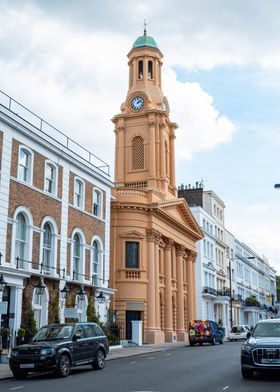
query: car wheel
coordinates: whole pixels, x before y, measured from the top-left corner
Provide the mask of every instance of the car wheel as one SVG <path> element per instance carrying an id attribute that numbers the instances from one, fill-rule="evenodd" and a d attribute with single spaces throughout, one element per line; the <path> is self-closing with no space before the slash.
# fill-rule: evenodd
<path id="1" fill-rule="evenodd" d="M 215 335 L 214 337 L 213 335 L 212 342 L 211 341 L 212 345 L 215 345 L 216 343 Z"/>
<path id="2" fill-rule="evenodd" d="M 100 370 L 104 368 L 105 364 L 105 355 L 103 350 L 98 350 L 96 355 L 96 359 L 92 364 L 93 369 L 98 370 Z"/>
<path id="3" fill-rule="evenodd" d="M 246 379 L 249 379 L 253 377 L 253 370 L 245 368 L 242 367 L 241 369 L 242 377 Z"/>
<path id="4" fill-rule="evenodd" d="M 223 344 L 223 339 L 222 336 L 219 342 L 221 344 Z"/>
<path id="5" fill-rule="evenodd" d="M 59 358 L 58 365 L 56 372 L 56 375 L 59 377 L 66 377 L 70 374 L 71 366 L 70 359 L 68 355 L 64 354 Z"/>
<path id="6" fill-rule="evenodd" d="M 232 340 L 233 339 L 229 338 L 229 341 L 232 342 Z"/>
<path id="7" fill-rule="evenodd" d="M 193 346 L 194 344 L 191 340 L 189 343 L 190 346 Z"/>
<path id="8" fill-rule="evenodd" d="M 28 371 L 18 370 L 12 370 L 13 376 L 17 379 L 25 379 L 27 377 L 28 373 Z"/>

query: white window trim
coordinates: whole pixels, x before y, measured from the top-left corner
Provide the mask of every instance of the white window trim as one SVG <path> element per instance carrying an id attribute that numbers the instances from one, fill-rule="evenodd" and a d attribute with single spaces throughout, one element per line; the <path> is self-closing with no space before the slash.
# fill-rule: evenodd
<path id="1" fill-rule="evenodd" d="M 102 219 L 103 219 L 103 193 L 99 188 L 95 187 L 93 189 L 93 197 L 92 210 L 92 214 L 96 217 Z M 97 192 L 100 194 L 100 204 L 99 208 L 100 212 L 99 215 L 95 215 L 94 212 L 94 199 L 95 199 L 94 197 Z"/>
<path id="2" fill-rule="evenodd" d="M 57 196 L 58 186 L 58 165 L 53 162 L 49 160 L 47 160 L 45 161 L 44 174 L 44 192 L 45 192 L 54 196 Z M 48 165 L 52 166 L 55 170 L 54 187 L 54 192 L 48 192 L 46 189 L 47 184 L 46 171 L 47 165 Z"/>
<path id="3" fill-rule="evenodd" d="M 34 154 L 32 150 L 28 147 L 24 145 L 19 145 L 18 156 L 17 175 L 17 179 L 21 181 L 22 183 L 32 185 L 33 183 L 33 174 L 34 158 Z M 31 159 L 30 166 L 30 177 L 29 181 L 25 181 L 19 177 L 20 158 L 21 149 L 22 150 L 26 150 L 30 155 L 30 161 Z"/>
<path id="4" fill-rule="evenodd" d="M 85 204 L 85 184 L 84 179 L 83 181 L 80 177 L 76 177 L 75 175 L 74 180 L 73 198 L 73 205 L 76 209 L 77 208 L 81 210 L 84 210 Z M 75 185 L 78 180 L 82 185 L 82 205 L 80 206 L 76 205 L 75 198 Z"/>
<path id="5" fill-rule="evenodd" d="M 30 271 L 32 268 L 32 263 L 33 231 L 33 218 L 31 212 L 26 207 L 22 206 L 19 206 L 15 211 L 13 217 L 12 234 L 11 255 L 11 265 L 12 265 L 16 268 L 15 252 L 16 230 L 17 221 L 16 217 L 21 213 L 27 218 L 27 256 L 26 260 L 28 261 L 26 271 Z"/>
<path id="6" fill-rule="evenodd" d="M 49 292 L 47 286 L 45 288 L 45 292 L 42 299 L 42 305 L 35 304 L 36 288 L 33 289 L 32 300 L 32 310 L 39 309 L 41 309 L 41 313 L 40 324 L 41 325 L 37 326 L 38 328 L 48 324 L 48 317 L 49 297 Z"/>
<path id="7" fill-rule="evenodd" d="M 49 223 L 52 228 L 53 232 L 52 234 L 53 236 L 53 245 L 54 249 L 53 250 L 52 261 L 49 275 L 54 276 L 58 276 L 57 269 L 53 269 L 57 267 L 57 252 L 58 230 L 56 222 L 52 217 L 48 216 L 46 217 L 45 217 L 41 223 L 40 240 L 40 249 L 39 256 L 40 264 L 39 269 L 41 265 L 43 260 L 43 246 L 44 232 L 43 228 L 46 223 Z"/>
<path id="8" fill-rule="evenodd" d="M 103 286 L 105 285 L 104 266 L 104 248 L 102 239 L 98 236 L 95 235 L 92 239 L 91 243 L 90 262 L 90 277 L 94 276 L 93 275 L 93 253 L 94 247 L 93 245 L 94 241 L 98 242 L 100 250 L 100 257 L 98 265 L 97 278 L 97 286 Z"/>
<path id="9" fill-rule="evenodd" d="M 86 243 L 85 236 L 81 229 L 76 229 L 72 232 L 71 239 L 71 249 L 70 272 L 70 277 L 72 281 L 73 279 L 73 270 L 74 264 L 73 266 L 74 246 L 74 238 L 75 234 L 79 235 L 81 239 L 81 255 L 82 263 L 80 271 L 79 269 L 79 274 L 80 280 L 77 280 L 81 283 L 83 283 L 86 281 L 84 276 L 83 276 L 85 272 L 85 257 Z"/>

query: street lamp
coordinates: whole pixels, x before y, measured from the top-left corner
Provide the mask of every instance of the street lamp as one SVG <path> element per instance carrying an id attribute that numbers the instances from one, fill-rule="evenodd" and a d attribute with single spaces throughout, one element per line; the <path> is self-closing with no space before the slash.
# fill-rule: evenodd
<path id="1" fill-rule="evenodd" d="M 83 301 L 85 297 L 86 293 L 84 290 L 82 285 L 81 284 L 79 291 L 77 292 L 76 293 L 78 297 L 79 302 L 80 301 Z"/>
<path id="2" fill-rule="evenodd" d="M 63 299 L 64 299 L 68 298 L 69 294 L 70 294 L 71 290 L 68 286 L 66 282 L 65 281 L 65 285 L 64 288 L 60 290 L 61 295 Z"/>
<path id="3" fill-rule="evenodd" d="M 40 277 L 38 284 L 34 286 L 36 294 L 39 295 L 44 295 L 46 287 L 44 283 L 42 281 Z"/>
<path id="4" fill-rule="evenodd" d="M 98 296 L 96 296 L 96 299 L 98 300 L 98 304 L 99 303 L 102 304 L 100 303 L 105 303 L 106 299 L 104 295 L 103 296 L 103 292 L 102 290 Z"/>

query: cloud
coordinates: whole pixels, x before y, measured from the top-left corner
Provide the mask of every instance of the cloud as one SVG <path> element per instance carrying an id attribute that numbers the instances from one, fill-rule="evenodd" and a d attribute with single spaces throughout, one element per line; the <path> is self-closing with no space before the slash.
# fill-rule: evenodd
<path id="1" fill-rule="evenodd" d="M 46 18 L 45 11 L 27 3 L 26 8 L 19 9 L 4 7 L 0 15 L 1 34 L 0 39 L 0 46 L 5 54 L 0 59 L 0 83 L 3 90 L 79 142 L 87 146 L 103 159 L 112 164 L 114 142 L 113 125 L 110 120 L 119 110 L 127 89 L 127 68 L 126 55 L 133 43 L 128 37 L 114 31 L 74 29 L 68 21 L 60 24 L 56 18 Z M 196 83 L 183 83 L 177 80 L 175 72 L 168 65 L 165 66 L 164 87 L 166 95 L 169 99 L 173 118 L 180 126 L 177 135 L 177 158 L 181 159 L 190 158 L 192 154 L 198 151 L 212 149 L 222 143 L 229 142 L 236 128 L 226 116 L 220 115 L 213 105 L 213 98 L 209 95 Z"/>
<path id="2" fill-rule="evenodd" d="M 177 80 L 175 72 L 169 68 L 165 68 L 164 79 L 163 77 L 164 87 L 164 91 L 169 100 L 171 111 L 171 119 L 176 121 L 180 127 L 177 131 L 176 155 L 177 159 L 182 159 L 191 158 L 192 154 L 199 151 L 210 150 L 223 143 L 230 142 L 234 133 L 238 129 L 231 120 L 217 111 L 213 105 L 213 98 L 203 90 L 198 83 L 181 82 Z"/>

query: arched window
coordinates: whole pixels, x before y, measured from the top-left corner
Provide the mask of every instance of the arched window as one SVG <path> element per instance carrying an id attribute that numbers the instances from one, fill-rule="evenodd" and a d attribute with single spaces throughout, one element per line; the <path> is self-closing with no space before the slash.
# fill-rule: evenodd
<path id="1" fill-rule="evenodd" d="M 42 269 L 45 271 L 50 272 L 54 272 L 49 270 L 53 267 L 54 253 L 54 248 L 53 233 L 51 225 L 49 223 L 45 223 L 44 227 L 43 228 L 44 233 L 43 234 L 43 244 L 42 265 Z"/>
<path id="2" fill-rule="evenodd" d="M 102 217 L 102 194 L 100 190 L 94 189 L 93 194 L 93 214 L 98 217 Z"/>
<path id="3" fill-rule="evenodd" d="M 79 179 L 75 179 L 74 182 L 74 205 L 79 208 L 83 208 L 84 204 L 84 183 Z"/>
<path id="4" fill-rule="evenodd" d="M 138 63 L 138 79 L 143 79 L 143 62 L 141 59 Z"/>
<path id="5" fill-rule="evenodd" d="M 56 182 L 57 184 L 57 170 L 56 166 L 49 162 L 46 162 L 45 167 L 45 191 L 51 194 L 56 195 L 57 189 Z"/>
<path id="6" fill-rule="evenodd" d="M 79 234 L 76 233 L 73 238 L 74 242 L 73 247 L 73 279 L 76 280 L 82 280 L 82 253 L 81 240 Z"/>
<path id="7" fill-rule="evenodd" d="M 101 285 L 101 269 L 102 271 L 101 264 L 101 251 L 99 242 L 96 239 L 93 243 L 92 256 L 92 266 L 93 284 L 96 285 Z"/>
<path id="8" fill-rule="evenodd" d="M 31 183 L 32 177 L 32 154 L 28 149 L 24 147 L 20 147 L 19 151 L 18 168 L 18 178 L 23 181 L 27 183 Z"/>
<path id="9" fill-rule="evenodd" d="M 148 61 L 148 79 L 153 79 L 153 63 L 152 61 Z"/>
<path id="10" fill-rule="evenodd" d="M 27 235 L 27 224 L 26 219 L 23 213 L 19 213 L 16 218 L 16 229 L 15 250 L 15 257 L 17 261 L 18 259 L 17 264 L 18 268 L 26 269 L 25 261 L 27 260 L 28 245 L 27 240 L 28 240 Z"/>
<path id="11" fill-rule="evenodd" d="M 139 170 L 144 169 L 144 141 L 142 137 L 138 136 L 137 136 L 133 138 L 132 143 L 132 170 Z"/>

